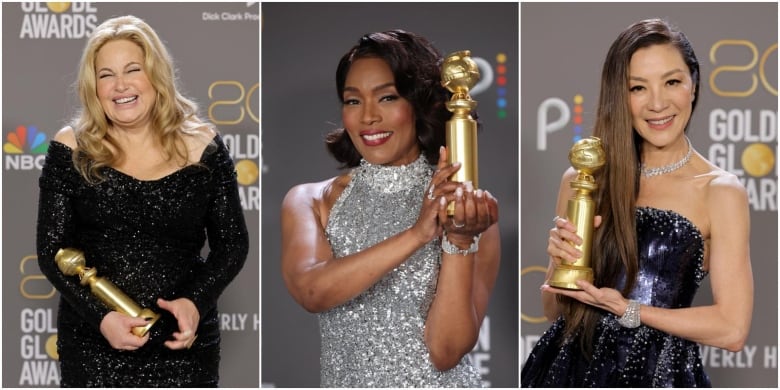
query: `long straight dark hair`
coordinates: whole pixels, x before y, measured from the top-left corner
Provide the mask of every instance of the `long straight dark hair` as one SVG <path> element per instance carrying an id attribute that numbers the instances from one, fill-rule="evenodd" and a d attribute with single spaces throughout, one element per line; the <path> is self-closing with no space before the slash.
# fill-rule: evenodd
<path id="1" fill-rule="evenodd" d="M 596 194 L 596 214 L 602 216 L 601 226 L 595 230 L 591 258 L 591 266 L 594 272 L 594 286 L 620 288 L 623 295 L 628 295 L 635 287 L 639 264 L 635 218 L 636 201 L 639 189 L 639 168 L 643 140 L 633 128 L 629 99 L 629 66 L 632 55 L 638 50 L 649 46 L 670 44 L 679 51 L 690 72 L 695 87 L 692 112 L 696 105 L 700 84 L 699 64 L 689 40 L 683 33 L 666 21 L 659 19 L 647 19 L 633 24 L 623 31 L 612 44 L 604 62 L 601 79 L 601 86 L 593 135 L 602 139 L 607 158 L 605 166 L 594 175 L 599 187 Z M 566 323 L 564 339 L 582 331 L 580 340 L 583 353 L 589 358 L 592 354 L 593 336 L 596 326 L 603 316 L 603 310 L 559 295 L 559 300 Z"/>

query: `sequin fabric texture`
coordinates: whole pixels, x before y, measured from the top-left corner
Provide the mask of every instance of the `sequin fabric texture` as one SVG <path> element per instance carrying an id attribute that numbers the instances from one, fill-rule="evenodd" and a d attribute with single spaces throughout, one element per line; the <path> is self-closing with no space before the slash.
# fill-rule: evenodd
<path id="1" fill-rule="evenodd" d="M 618 324 L 616 315 L 605 312 L 604 316 L 596 327 L 592 360 L 588 361 L 581 353 L 578 336 L 566 340 L 562 339 L 564 322 L 561 317 L 546 331 L 528 357 L 521 374 L 521 387 L 711 387 L 709 376 L 704 372 L 697 344 L 643 325 L 634 329 L 623 328 Z M 636 210 L 638 246 L 640 258 L 637 285 L 628 297 L 646 305 L 665 308 L 689 308 L 697 290 L 706 274 L 703 270 L 704 244 L 700 232 L 689 220 L 675 212 L 644 207 Z"/>
<path id="2" fill-rule="evenodd" d="M 61 368 L 61 386 L 66 387 L 204 387 L 217 385 L 220 353 L 217 298 L 242 267 L 248 253 L 248 235 L 238 194 L 233 163 L 220 137 L 216 136 L 213 144 L 204 152 L 199 165 L 190 165 L 158 180 L 141 181 L 111 168 L 105 168 L 106 180 L 96 185 L 87 184 L 73 166 L 70 148 L 54 140 L 50 145 L 39 182 L 40 192 L 37 237 L 38 260 L 41 271 L 60 293 L 57 346 Z M 141 306 L 163 315 L 151 329 L 149 342 L 137 351 L 120 351 L 112 348 L 100 332 L 98 325 L 109 309 L 91 293 L 89 287 L 80 285 L 78 276 L 65 276 L 56 266 L 54 256 L 63 246 L 83 250 L 88 267 L 96 268 L 98 276 L 107 278 Z M 197 332 L 198 338 L 190 350 L 170 350 L 162 344 L 179 328 L 174 316 L 155 305 L 158 297 L 170 300 L 186 296 L 196 304 L 201 317 Z M 200 255 L 207 238 L 210 249 L 205 259 Z"/>
<path id="3" fill-rule="evenodd" d="M 481 387 L 481 378 L 467 355 L 452 369 L 442 372 L 433 367 L 423 338 L 425 321 L 435 293 L 441 257 L 440 243 L 438 239 L 427 244 L 369 289 L 347 303 L 320 314 L 319 319 L 322 343 L 321 350 L 321 386 L 326 387 Z M 417 219 L 425 191 L 434 171 L 422 155 L 410 165 L 393 167 L 373 165 L 365 161 L 353 170 L 351 180 L 332 208 L 326 232 L 336 258 L 343 257 L 370 247 L 400 232 L 414 224 Z"/>

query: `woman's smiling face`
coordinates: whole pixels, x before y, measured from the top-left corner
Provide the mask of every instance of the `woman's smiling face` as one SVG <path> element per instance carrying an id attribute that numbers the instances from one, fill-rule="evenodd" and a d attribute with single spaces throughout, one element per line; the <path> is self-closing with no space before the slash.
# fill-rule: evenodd
<path id="1" fill-rule="evenodd" d="M 633 127 L 645 141 L 659 148 L 673 143 L 681 137 L 691 117 L 695 87 L 689 69 L 677 48 L 670 44 L 657 44 L 637 50 L 631 57 L 629 68 L 629 93 Z"/>
<path id="2" fill-rule="evenodd" d="M 381 58 L 361 58 L 353 62 L 346 78 L 342 100 L 342 120 L 352 142 L 365 160 L 373 164 L 382 165 L 406 165 L 416 160 L 420 153 L 416 135 L 414 110 L 409 101 L 400 96 L 396 88 L 394 77 L 389 65 Z"/>
<path id="3" fill-rule="evenodd" d="M 95 63 L 95 69 L 97 88 L 97 96 L 108 119 L 116 126 L 125 128 L 147 126 L 150 120 L 151 113 L 156 101 L 156 92 L 150 82 L 144 66 L 144 54 L 141 47 L 129 40 L 120 39 L 107 42 L 97 52 Z"/>

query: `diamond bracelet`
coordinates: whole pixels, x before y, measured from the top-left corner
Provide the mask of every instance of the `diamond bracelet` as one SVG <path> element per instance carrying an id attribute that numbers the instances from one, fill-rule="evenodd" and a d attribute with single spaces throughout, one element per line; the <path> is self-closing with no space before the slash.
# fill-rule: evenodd
<path id="1" fill-rule="evenodd" d="M 441 245 L 442 250 L 446 253 L 451 254 L 455 254 L 465 256 L 470 254 L 475 253 L 480 249 L 478 244 L 481 237 L 481 233 L 473 238 L 473 240 L 469 248 L 465 249 L 461 249 L 449 241 L 445 231 L 442 236 Z"/>
<path id="2" fill-rule="evenodd" d="M 640 303 L 635 300 L 629 300 L 626 310 L 622 317 L 618 318 L 618 323 L 622 326 L 628 328 L 635 328 L 641 325 L 640 314 Z"/>

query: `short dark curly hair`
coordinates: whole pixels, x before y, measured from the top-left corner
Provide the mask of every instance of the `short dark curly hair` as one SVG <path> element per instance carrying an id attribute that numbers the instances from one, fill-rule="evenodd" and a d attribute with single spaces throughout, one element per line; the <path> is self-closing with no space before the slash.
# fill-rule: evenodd
<path id="1" fill-rule="evenodd" d="M 427 39 L 414 33 L 396 29 L 383 32 L 370 33 L 361 37 L 357 45 L 353 46 L 341 59 L 336 70 L 336 79 L 338 98 L 343 104 L 343 93 L 348 72 L 355 61 L 362 58 L 380 58 L 388 64 L 393 74 L 396 88 L 400 96 L 407 100 L 413 108 L 415 117 L 415 128 L 419 147 L 431 164 L 436 164 L 439 157 L 439 148 L 445 144 L 445 123 L 451 116 L 445 105 L 452 94 L 441 85 L 441 66 L 443 58 Z M 345 168 L 358 166 L 362 158 L 343 127 L 330 133 L 326 137 L 326 145 L 329 151 Z"/>

